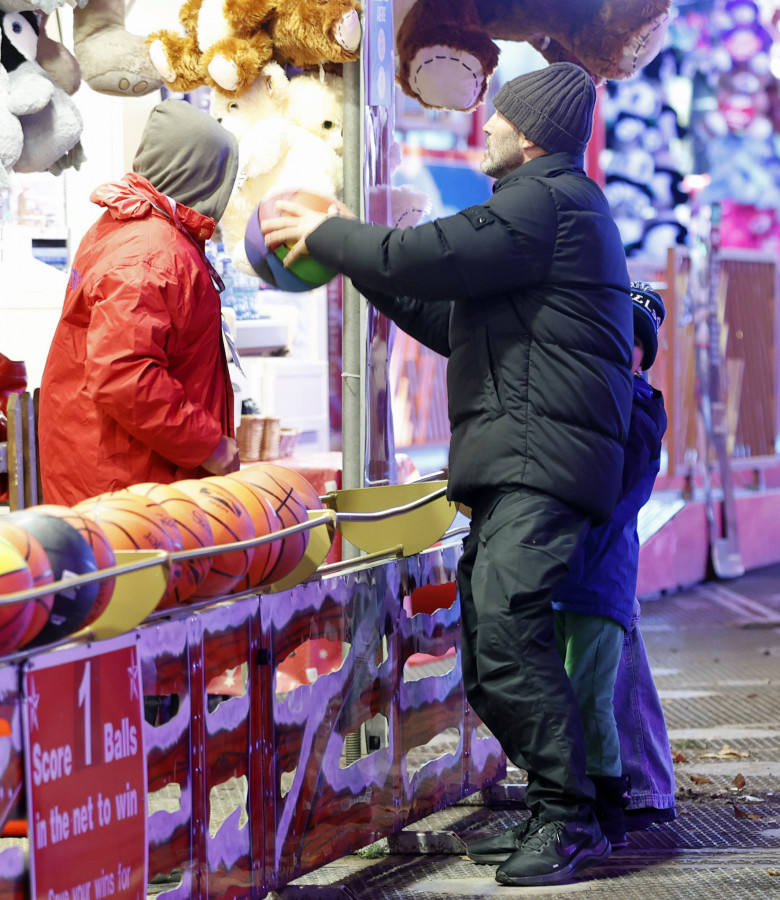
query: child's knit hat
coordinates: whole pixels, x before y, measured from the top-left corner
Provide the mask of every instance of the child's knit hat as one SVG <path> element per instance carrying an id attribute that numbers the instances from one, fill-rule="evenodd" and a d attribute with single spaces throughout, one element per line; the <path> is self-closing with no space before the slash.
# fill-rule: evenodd
<path id="1" fill-rule="evenodd" d="M 643 371 L 647 371 L 655 360 L 658 348 L 658 331 L 664 320 L 665 314 L 665 308 L 662 300 L 658 292 L 654 290 L 650 284 L 640 281 L 631 282 L 630 294 L 633 301 L 634 313 L 634 327 L 635 335 L 641 339 L 644 349 L 644 353 L 641 365 Z"/>

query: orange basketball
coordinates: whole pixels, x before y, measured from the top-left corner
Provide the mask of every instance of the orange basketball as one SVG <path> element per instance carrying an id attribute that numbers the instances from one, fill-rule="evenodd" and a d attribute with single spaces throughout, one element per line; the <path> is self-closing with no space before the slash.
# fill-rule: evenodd
<path id="1" fill-rule="evenodd" d="M 321 499 L 313 485 L 300 473 L 287 467 L 269 463 L 261 463 L 252 466 L 246 467 L 235 473 L 231 477 L 241 478 L 245 477 L 252 478 L 254 470 L 258 470 L 258 473 L 262 472 L 266 477 L 271 476 L 293 487 L 306 506 L 307 510 L 318 510 L 324 508 Z"/>
<path id="2" fill-rule="evenodd" d="M 74 508 L 52 504 L 44 504 L 29 508 L 32 510 L 61 518 L 77 530 L 85 539 L 93 552 L 98 570 L 116 566 L 114 550 L 106 535 L 99 526 Z M 111 578 L 97 582 L 97 598 L 82 626 L 91 624 L 107 607 L 115 589 L 115 578 Z"/>
<path id="3" fill-rule="evenodd" d="M 75 511 L 98 524 L 105 533 L 113 550 L 162 550 L 170 553 L 181 549 L 181 540 L 176 541 L 176 532 L 170 527 L 176 523 L 167 524 L 156 511 L 150 508 L 153 504 L 138 496 L 116 492 L 98 496 L 81 502 L 74 507 Z M 175 581 L 181 570 L 181 565 L 172 565 L 167 588 L 160 605 L 170 596 L 175 588 Z"/>
<path id="4" fill-rule="evenodd" d="M 133 485 L 127 488 L 128 492 L 146 497 L 160 506 L 174 521 L 178 526 L 184 550 L 193 550 L 214 545 L 214 537 L 206 514 L 191 497 L 171 484 L 161 483 L 142 483 Z M 205 579 L 211 568 L 211 556 L 202 556 L 197 558 L 182 560 L 182 573 L 174 591 L 174 604 L 184 604 L 196 589 Z"/>
<path id="5" fill-rule="evenodd" d="M 18 551 L 27 564 L 33 579 L 33 587 L 37 588 L 55 581 L 50 561 L 40 542 L 21 527 L 0 519 L 0 538 L 4 539 Z M 19 646 L 23 646 L 39 633 L 47 621 L 54 602 L 54 593 L 32 599 L 28 604 L 32 610 L 29 623 L 19 642 Z"/>
<path id="6" fill-rule="evenodd" d="M 252 539 L 255 535 L 254 526 L 248 511 L 238 498 L 222 486 L 205 479 L 188 479 L 174 483 L 175 487 L 191 497 L 206 514 L 213 534 L 215 547 Z M 229 593 L 232 589 L 249 571 L 254 555 L 254 549 L 241 549 L 214 555 L 211 559 L 211 569 L 203 582 L 190 597 L 192 603 L 222 596 Z"/>
<path id="7" fill-rule="evenodd" d="M 12 652 L 19 647 L 33 614 L 33 606 L 28 600 L 14 603 L 0 604 L 0 654 L 4 655 Z M 0 539 L 0 596 L 27 590 L 33 588 L 33 576 L 21 554 L 7 541 Z"/>
<path id="8" fill-rule="evenodd" d="M 126 489 L 121 489 L 116 491 L 100 495 L 92 499 L 103 500 L 119 508 L 129 508 L 156 521 L 167 535 L 173 547 L 174 553 L 184 550 L 183 538 L 179 526 L 167 510 L 147 495 L 136 493 Z M 184 562 L 180 559 L 170 561 L 170 573 L 167 590 L 158 604 L 157 609 L 168 608 L 176 604 L 176 597 L 178 588 L 182 581 L 184 570 Z"/>
<path id="9" fill-rule="evenodd" d="M 207 482 L 219 484 L 240 500 L 247 509 L 253 524 L 256 538 L 278 531 L 282 526 L 269 500 L 263 493 L 248 482 L 242 482 L 222 476 L 212 476 L 202 480 Z M 253 558 L 249 570 L 232 589 L 232 594 L 252 589 L 267 583 L 274 575 L 282 550 L 283 540 L 258 545 L 254 550 Z"/>
<path id="10" fill-rule="evenodd" d="M 282 466 L 260 464 L 242 469 L 226 477 L 230 479 L 249 484 L 258 489 L 269 499 L 282 527 L 286 528 L 308 521 L 308 508 L 319 509 L 322 505 L 314 489 L 299 476 Z M 305 531 L 284 537 L 280 557 L 268 583 L 280 580 L 290 573 L 302 559 L 308 545 L 309 531 Z"/>

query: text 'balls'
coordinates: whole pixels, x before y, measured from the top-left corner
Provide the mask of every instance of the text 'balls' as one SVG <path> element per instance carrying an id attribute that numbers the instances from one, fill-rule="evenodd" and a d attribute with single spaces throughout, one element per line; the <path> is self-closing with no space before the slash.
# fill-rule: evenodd
<path id="1" fill-rule="evenodd" d="M 225 476 L 212 476 L 202 481 L 220 485 L 236 497 L 247 509 L 253 524 L 255 537 L 261 537 L 276 532 L 281 528 L 281 524 L 268 498 L 259 490 L 249 484 L 230 479 Z M 275 576 L 276 567 L 283 549 L 283 541 L 279 540 L 261 544 L 254 548 L 252 561 L 246 575 L 241 578 L 232 589 L 233 593 L 249 590 L 270 582 Z"/>
<path id="2" fill-rule="evenodd" d="M 108 569 L 114 566 L 116 562 L 114 551 L 106 535 L 98 525 L 73 508 L 61 505 L 49 504 L 43 504 L 33 508 L 40 512 L 59 517 L 75 528 L 86 540 L 93 552 L 98 570 Z M 115 584 L 115 578 L 108 578 L 97 583 L 98 592 L 92 608 L 83 625 L 89 625 L 99 617 L 106 609 L 113 595 Z"/>
<path id="3" fill-rule="evenodd" d="M 105 533 L 114 550 L 159 550 L 171 553 L 182 549 L 181 536 L 173 520 L 160 509 L 155 509 L 156 504 L 143 497 L 120 491 L 88 499 L 76 505 L 76 510 L 99 525 Z M 161 608 L 170 602 L 181 572 L 181 562 L 172 563 L 166 590 L 157 607 Z"/>
<path id="4" fill-rule="evenodd" d="M 214 547 L 249 540 L 255 537 L 254 525 L 247 509 L 235 495 L 222 486 L 204 479 L 189 479 L 175 482 L 175 486 L 193 499 L 206 514 L 214 537 Z M 211 557 L 211 568 L 203 583 L 198 587 L 191 597 L 192 602 L 210 599 L 228 594 L 248 572 L 254 555 L 254 548 L 222 552 Z"/>
<path id="5" fill-rule="evenodd" d="M 299 257 L 288 269 L 282 262 L 291 248 L 286 244 L 280 244 L 272 249 L 267 247 L 261 228 L 262 221 L 282 215 L 275 205 L 280 200 L 291 200 L 318 212 L 327 212 L 330 202 L 329 198 L 307 191 L 298 190 L 274 193 L 264 198 L 252 212 L 245 231 L 244 246 L 246 256 L 254 271 L 269 285 L 285 292 L 304 292 L 327 284 L 337 273 L 308 256 Z"/>
<path id="6" fill-rule="evenodd" d="M 7 521 L 4 517 L 0 522 L 0 536 L 10 544 L 20 553 L 30 570 L 33 580 L 33 587 L 37 588 L 55 581 L 50 561 L 39 541 L 24 529 Z M 54 593 L 37 597 L 27 603 L 30 608 L 30 618 L 27 628 L 18 643 L 22 647 L 34 638 L 41 630 L 48 619 L 54 600 Z"/>
<path id="7" fill-rule="evenodd" d="M 128 492 L 146 497 L 160 506 L 174 521 L 178 527 L 184 551 L 214 546 L 214 537 L 206 514 L 190 496 L 179 490 L 174 485 L 165 483 L 142 483 L 128 486 Z M 198 586 L 202 584 L 211 568 L 211 559 L 208 555 L 195 558 L 181 560 L 182 572 L 173 592 L 174 605 L 179 605 L 187 602 Z"/>
<path id="8" fill-rule="evenodd" d="M 309 497 L 305 498 L 293 483 L 292 477 L 295 473 L 281 466 L 259 464 L 238 471 L 226 477 L 230 479 L 249 484 L 256 488 L 269 499 L 283 529 L 291 527 L 308 521 L 308 502 L 315 502 Z M 309 538 L 309 531 L 305 530 L 294 534 L 287 535 L 283 538 L 281 555 L 272 574 L 273 581 L 279 581 L 294 570 L 305 554 Z M 318 496 L 316 508 L 322 507 Z"/>
<path id="9" fill-rule="evenodd" d="M 21 553 L 4 539 L 0 538 L 0 597 L 18 592 L 33 589 L 33 576 Z M 0 604 L 0 654 L 5 655 L 14 651 L 21 645 L 21 641 L 28 627 L 33 614 L 33 604 L 29 601 L 20 601 L 13 603 Z"/>
<path id="10" fill-rule="evenodd" d="M 98 568 L 94 552 L 83 534 L 61 516 L 39 511 L 42 507 L 30 507 L 8 514 L 6 520 L 22 528 L 38 540 L 49 560 L 55 581 L 95 572 Z M 30 642 L 30 646 L 40 646 L 56 641 L 73 633 L 83 625 L 91 612 L 99 593 L 99 581 L 87 584 L 68 586 L 57 590 L 47 622 L 35 638 Z"/>

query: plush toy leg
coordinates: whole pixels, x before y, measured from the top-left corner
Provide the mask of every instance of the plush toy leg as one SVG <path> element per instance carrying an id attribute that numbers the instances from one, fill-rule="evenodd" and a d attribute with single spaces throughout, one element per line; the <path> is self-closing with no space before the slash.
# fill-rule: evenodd
<path id="1" fill-rule="evenodd" d="M 358 13 L 348 1 L 340 0 L 331 4 L 303 3 L 289 4 L 289 8 L 272 20 L 268 28 L 273 42 L 275 58 L 281 62 L 302 68 L 318 66 L 325 62 L 342 63 L 356 61 L 362 36 L 362 30 Z"/>
<path id="2" fill-rule="evenodd" d="M 76 59 L 62 43 L 49 37 L 45 30 L 45 24 L 48 17 L 42 16 L 36 56 L 36 61 L 67 94 L 73 95 L 81 84 L 81 73 L 79 65 Z"/>
<path id="3" fill-rule="evenodd" d="M 476 22 L 476 14 L 469 3 L 451 3 L 453 18 L 449 21 L 442 21 L 441 1 L 418 0 L 401 23 L 396 39 L 398 54 L 401 64 L 397 79 L 405 93 L 417 99 L 423 106 L 468 111 L 479 105 L 484 98 L 490 78 L 498 62 L 499 49 Z"/>
<path id="4" fill-rule="evenodd" d="M 271 61 L 273 52 L 272 40 L 266 32 L 261 31 L 249 39 L 231 37 L 218 41 L 205 52 L 201 59 L 201 66 L 208 74 L 207 83 L 221 92 L 240 95 L 246 92 L 252 85 L 265 65 Z"/>
<path id="5" fill-rule="evenodd" d="M 162 81 L 147 52 L 145 37 L 127 32 L 124 23 L 125 13 L 124 0 L 91 0 L 82 8 L 77 6 L 74 10 L 74 51 L 81 68 L 84 79 L 94 91 L 121 96 L 138 96 L 150 93 L 160 88 Z"/>
<path id="6" fill-rule="evenodd" d="M 204 85 L 205 81 L 200 64 L 200 52 L 197 46 L 196 39 L 193 35 L 179 35 L 173 32 L 161 31 L 149 36 L 149 56 L 157 72 L 162 78 L 169 89 L 179 92 L 186 92 Z"/>

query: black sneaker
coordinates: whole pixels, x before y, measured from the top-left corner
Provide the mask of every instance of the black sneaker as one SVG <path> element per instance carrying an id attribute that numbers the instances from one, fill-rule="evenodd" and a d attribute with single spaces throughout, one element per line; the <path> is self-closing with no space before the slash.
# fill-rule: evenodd
<path id="1" fill-rule="evenodd" d="M 529 817 L 519 825 L 489 837 L 467 843 L 467 855 L 474 862 L 478 864 L 499 865 L 509 858 L 518 848 L 523 836 L 533 820 Z"/>
<path id="2" fill-rule="evenodd" d="M 565 821 L 539 822 L 535 821 L 522 839 L 519 848 L 496 871 L 496 880 L 501 884 L 519 886 L 530 886 L 552 884 L 567 880 L 593 862 L 608 858 L 611 852 L 611 846 L 597 822 Z"/>

